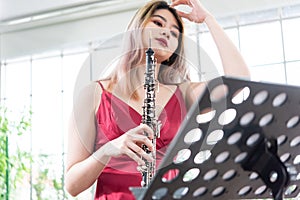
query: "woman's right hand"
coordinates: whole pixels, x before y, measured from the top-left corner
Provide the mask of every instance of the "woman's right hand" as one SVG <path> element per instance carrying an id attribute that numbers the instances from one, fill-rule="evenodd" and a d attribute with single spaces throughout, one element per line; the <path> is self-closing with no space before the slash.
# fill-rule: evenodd
<path id="1" fill-rule="evenodd" d="M 210 16 L 211 15 L 207 9 L 205 8 L 204 7 L 199 0 L 172 0 L 172 2 L 171 7 L 175 7 L 179 5 L 186 5 L 190 7 L 191 8 L 191 12 L 189 13 L 182 12 L 178 10 L 177 11 L 178 15 L 189 20 L 189 21 L 197 23 L 201 23 L 205 21 L 206 17 Z"/>
<path id="2" fill-rule="evenodd" d="M 138 163 L 139 166 L 144 166 L 145 162 L 143 161 L 142 157 L 150 162 L 154 160 L 152 159 L 151 154 L 147 154 L 143 149 L 141 146 L 146 145 L 151 152 L 153 150 L 153 146 L 151 141 L 154 137 L 154 135 L 153 131 L 149 126 L 145 124 L 142 124 L 132 129 L 131 129 L 119 137 L 107 143 L 103 146 L 104 154 L 105 156 L 110 157 L 117 157 L 122 155 L 126 155 L 128 156 Z M 143 133 L 147 133 L 148 136 L 147 136 Z"/>

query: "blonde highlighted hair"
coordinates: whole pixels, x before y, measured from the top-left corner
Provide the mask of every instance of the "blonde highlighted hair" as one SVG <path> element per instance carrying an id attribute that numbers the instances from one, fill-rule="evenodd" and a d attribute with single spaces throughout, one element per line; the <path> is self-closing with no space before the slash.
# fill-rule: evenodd
<path id="1" fill-rule="evenodd" d="M 135 100 L 139 99 L 138 95 L 135 91 L 136 85 L 141 83 L 144 80 L 139 80 L 140 77 L 137 73 L 137 67 L 142 64 L 143 60 L 145 60 L 144 55 L 145 48 L 142 41 L 142 31 L 146 24 L 154 13 L 156 11 L 160 9 L 166 9 L 170 11 L 174 16 L 177 22 L 179 29 L 180 34 L 178 40 L 178 47 L 168 60 L 162 62 L 160 68 L 158 75 L 158 81 L 164 84 L 178 84 L 188 79 L 187 70 L 185 62 L 184 47 L 183 40 L 184 28 L 183 23 L 181 17 L 177 15 L 176 10 L 170 7 L 165 1 L 161 0 L 154 0 L 149 2 L 143 7 L 138 10 L 130 22 L 127 28 L 127 32 L 125 33 L 123 55 L 116 67 L 109 77 L 110 81 L 108 88 L 111 89 L 113 88 L 115 84 L 122 81 L 122 83 L 118 86 L 120 90 L 132 95 Z"/>

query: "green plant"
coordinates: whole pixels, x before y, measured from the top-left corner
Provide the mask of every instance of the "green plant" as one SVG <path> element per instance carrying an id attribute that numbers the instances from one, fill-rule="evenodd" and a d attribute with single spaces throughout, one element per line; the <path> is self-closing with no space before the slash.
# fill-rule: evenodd
<path id="1" fill-rule="evenodd" d="M 68 198 L 67 194 L 65 194 L 63 186 L 63 182 L 64 182 L 63 176 L 59 179 L 54 179 L 52 180 L 54 188 L 56 191 L 57 200 L 58 199 L 68 199 Z"/>
<path id="2" fill-rule="evenodd" d="M 23 180 L 24 176 L 29 173 L 29 169 L 25 164 L 30 162 L 30 153 L 20 149 L 18 145 L 15 141 L 19 138 L 24 134 L 30 132 L 31 122 L 31 114 L 30 110 L 27 114 L 22 113 L 14 114 L 8 111 L 8 109 L 0 105 L 0 198 L 6 200 L 10 199 L 11 193 L 12 190 L 16 189 L 16 185 L 19 181 Z"/>
<path id="3" fill-rule="evenodd" d="M 39 155 L 39 157 L 38 162 L 42 162 L 40 163 L 39 164 L 38 175 L 35 179 L 34 184 L 33 182 L 33 187 L 35 191 L 37 200 L 41 200 L 43 199 L 42 194 L 46 187 L 46 183 L 48 179 L 48 174 L 49 170 L 46 166 L 44 162 L 45 162 L 45 158 L 47 158 L 47 155 Z"/>
<path id="4" fill-rule="evenodd" d="M 63 189 L 63 174 L 59 179 L 57 176 L 57 171 L 53 168 L 54 166 L 54 161 L 52 160 L 50 155 L 44 154 L 39 154 L 37 157 L 35 164 L 37 168 L 36 167 L 33 183 L 32 185 L 35 192 L 36 199 L 38 200 L 57 199 L 57 200 L 62 199 L 68 199 Z"/>

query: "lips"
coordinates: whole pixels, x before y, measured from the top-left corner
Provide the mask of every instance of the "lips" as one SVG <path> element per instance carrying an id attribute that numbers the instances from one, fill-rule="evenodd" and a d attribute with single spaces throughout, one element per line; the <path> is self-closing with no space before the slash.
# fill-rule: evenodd
<path id="1" fill-rule="evenodd" d="M 156 39 L 162 46 L 167 47 L 168 47 L 168 43 L 167 40 L 166 40 L 163 38 L 156 38 Z"/>

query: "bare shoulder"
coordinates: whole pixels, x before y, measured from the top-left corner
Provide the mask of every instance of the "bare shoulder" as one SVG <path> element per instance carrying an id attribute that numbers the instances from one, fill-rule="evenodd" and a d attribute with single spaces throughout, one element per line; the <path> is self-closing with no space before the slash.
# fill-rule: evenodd
<path id="1" fill-rule="evenodd" d="M 102 89 L 99 83 L 97 82 L 99 81 L 93 81 L 91 82 L 84 87 L 82 88 L 81 93 L 83 95 L 87 97 L 88 98 L 92 99 L 99 98 L 99 96 L 102 92 Z M 82 98 L 82 97 L 83 96 L 79 97 Z"/>
<path id="2" fill-rule="evenodd" d="M 110 80 L 109 79 L 105 79 L 103 80 L 99 80 L 94 83 L 97 83 L 98 86 L 100 86 L 100 82 L 101 84 L 105 90 L 108 90 L 108 86 L 110 82 Z"/>
<path id="3" fill-rule="evenodd" d="M 74 89 L 78 91 L 79 98 L 80 98 L 84 97 L 80 95 L 89 96 L 95 96 L 93 95 L 99 92 L 101 93 L 102 90 L 100 84 L 99 85 L 98 81 L 93 81 L 89 83 L 84 86 L 81 86 L 83 87 L 76 89 L 76 88 Z M 75 93 L 77 92 L 75 91 L 74 91 Z"/>
<path id="4" fill-rule="evenodd" d="M 93 81 L 79 89 L 78 90 L 78 94 L 74 93 L 74 109 L 77 110 L 77 109 L 81 110 L 83 109 L 82 107 L 87 110 L 93 110 L 95 111 L 97 109 L 101 99 L 102 89 L 100 85 L 97 81 Z"/>

